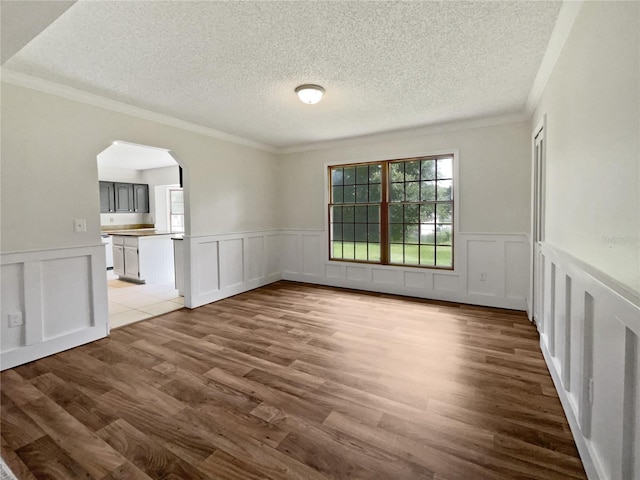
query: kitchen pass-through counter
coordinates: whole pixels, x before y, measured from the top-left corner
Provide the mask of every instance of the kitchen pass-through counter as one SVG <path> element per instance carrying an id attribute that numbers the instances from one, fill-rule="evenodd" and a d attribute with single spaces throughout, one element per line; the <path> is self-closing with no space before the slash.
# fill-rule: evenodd
<path id="1" fill-rule="evenodd" d="M 109 231 L 105 232 L 112 237 L 113 261 L 113 272 L 121 278 L 139 283 L 166 284 L 174 282 L 175 278 L 173 246 L 171 238 L 174 234 L 170 232 L 160 231 L 153 229 L 140 229 L 136 230 Z"/>
<path id="2" fill-rule="evenodd" d="M 101 233 L 106 234 L 113 236 L 126 236 L 141 237 L 154 236 L 171 235 L 175 235 L 175 233 L 153 229 L 136 229 L 132 230 L 125 230 L 105 231 Z"/>

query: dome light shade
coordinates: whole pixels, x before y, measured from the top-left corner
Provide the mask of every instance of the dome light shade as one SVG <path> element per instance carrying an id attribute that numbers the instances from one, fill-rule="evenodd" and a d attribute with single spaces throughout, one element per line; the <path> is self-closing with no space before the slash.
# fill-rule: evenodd
<path id="1" fill-rule="evenodd" d="M 310 84 L 304 84 L 306 85 L 301 85 L 296 88 L 295 91 L 302 102 L 306 104 L 314 104 L 318 103 L 321 99 L 325 91 L 324 88 L 318 85 Z"/>

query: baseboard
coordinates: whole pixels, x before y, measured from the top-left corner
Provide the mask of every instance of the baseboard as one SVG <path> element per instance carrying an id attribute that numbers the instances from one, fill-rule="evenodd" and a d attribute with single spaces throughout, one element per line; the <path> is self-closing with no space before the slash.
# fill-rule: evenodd
<path id="1" fill-rule="evenodd" d="M 498 297 L 460 292 L 450 292 L 408 287 L 404 286 L 379 284 L 368 282 L 351 281 L 343 279 L 334 279 L 321 276 L 299 274 L 284 272 L 281 279 L 291 281 L 343 288 L 419 298 L 430 300 L 435 300 L 506 309 L 522 311 L 526 311 L 526 303 L 524 299 Z"/>
<path id="2" fill-rule="evenodd" d="M 24 346 L 4 352 L 0 356 L 0 370 L 12 368 L 29 362 L 34 360 L 55 354 L 105 337 L 107 334 L 105 326 L 96 326 L 89 328 L 40 343 L 32 345 Z"/>
<path id="3" fill-rule="evenodd" d="M 256 281 L 252 281 L 233 286 L 208 293 L 205 293 L 193 298 L 193 305 L 186 308 L 195 308 L 243 293 L 252 290 L 274 283 L 282 279 L 279 273 L 275 275 L 268 276 Z"/>

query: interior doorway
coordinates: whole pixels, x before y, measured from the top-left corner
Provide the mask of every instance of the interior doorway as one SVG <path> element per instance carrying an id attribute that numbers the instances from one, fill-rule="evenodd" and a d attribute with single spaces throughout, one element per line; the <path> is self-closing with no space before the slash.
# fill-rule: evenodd
<path id="1" fill-rule="evenodd" d="M 177 288 L 176 270 L 181 277 L 181 266 L 176 266 L 176 241 L 181 245 L 185 229 L 184 201 L 175 201 L 183 198 L 182 173 L 180 165 L 167 149 L 116 140 L 106 149 L 97 155 L 100 201 L 100 223 L 105 251 L 109 314 L 109 328 L 115 328 L 179 309 L 184 306 L 183 292 Z"/>
<path id="2" fill-rule="evenodd" d="M 532 229 L 532 300 L 533 310 L 532 315 L 539 331 L 544 331 L 544 258 L 541 252 L 541 247 L 545 237 L 545 163 L 546 155 L 545 130 L 544 124 L 536 130 L 533 140 L 533 182 Z"/>

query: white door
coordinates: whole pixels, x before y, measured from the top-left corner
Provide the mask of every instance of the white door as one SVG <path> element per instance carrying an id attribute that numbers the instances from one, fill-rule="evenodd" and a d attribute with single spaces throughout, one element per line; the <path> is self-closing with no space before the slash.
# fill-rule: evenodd
<path id="1" fill-rule="evenodd" d="M 125 270 L 124 247 L 117 245 L 113 245 L 112 252 L 113 250 L 113 270 L 114 274 L 121 276 L 125 276 Z"/>
<path id="2" fill-rule="evenodd" d="M 544 288 L 544 259 L 541 253 L 541 245 L 544 240 L 544 229 L 545 225 L 544 218 L 545 210 L 544 206 L 545 196 L 545 151 L 544 130 L 541 128 L 534 138 L 533 179 L 533 280 L 533 316 L 540 332 L 544 331 L 543 318 L 544 300 L 543 296 Z"/>
<path id="3" fill-rule="evenodd" d="M 124 246 L 125 268 L 125 276 L 135 278 L 139 278 L 139 272 L 138 251 L 137 247 L 128 247 Z"/>

